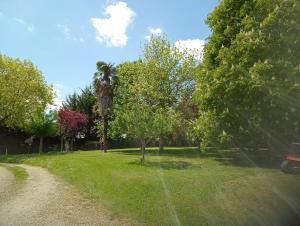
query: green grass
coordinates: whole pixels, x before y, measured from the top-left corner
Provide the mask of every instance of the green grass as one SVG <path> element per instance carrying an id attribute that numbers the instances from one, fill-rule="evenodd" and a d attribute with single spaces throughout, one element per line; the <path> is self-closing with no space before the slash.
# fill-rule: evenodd
<path id="1" fill-rule="evenodd" d="M 18 166 L 10 166 L 0 165 L 3 166 L 8 170 L 14 175 L 17 182 L 23 182 L 27 179 L 28 175 L 25 169 L 22 168 Z"/>
<path id="2" fill-rule="evenodd" d="M 76 186 L 87 196 L 101 202 L 117 216 L 127 216 L 145 225 L 280 225 L 290 225 L 299 218 L 300 188 L 300 175 L 285 175 L 278 169 L 268 167 L 265 163 L 264 156 L 260 154 L 242 153 L 235 150 L 226 150 L 220 151 L 212 150 L 206 153 L 200 153 L 194 148 L 169 148 L 159 155 L 154 149 L 147 153 L 145 166 L 139 165 L 139 152 L 135 149 L 112 150 L 107 153 L 102 153 L 98 151 L 82 151 L 65 154 L 56 153 L 40 155 L 17 155 L 0 158 L 1 162 L 20 162 L 45 167 L 55 174 Z"/>

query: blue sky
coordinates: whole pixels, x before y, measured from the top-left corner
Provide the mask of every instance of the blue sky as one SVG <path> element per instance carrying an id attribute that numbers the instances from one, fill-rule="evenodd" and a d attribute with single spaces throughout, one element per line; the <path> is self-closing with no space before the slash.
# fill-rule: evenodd
<path id="1" fill-rule="evenodd" d="M 210 31 L 205 22 L 206 15 L 218 4 L 218 0 L 131 0 L 117 1 L 95 0 L 0 0 L 0 52 L 13 57 L 30 59 L 43 73 L 48 83 L 53 84 L 58 92 L 58 99 L 62 99 L 71 92 L 91 83 L 96 61 L 101 60 L 117 64 L 127 60 L 135 60 L 140 56 L 143 43 L 150 34 L 158 35 L 164 32 L 170 41 L 182 43 L 191 48 L 201 48 L 201 40 L 205 40 L 209 35 Z"/>

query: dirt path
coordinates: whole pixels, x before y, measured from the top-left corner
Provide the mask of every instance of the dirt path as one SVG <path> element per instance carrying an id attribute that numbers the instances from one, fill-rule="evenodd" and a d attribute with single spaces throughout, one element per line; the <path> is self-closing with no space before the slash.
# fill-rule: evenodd
<path id="1" fill-rule="evenodd" d="M 8 197 L 2 198 L 2 202 L 0 197 L 0 226 L 17 225 L 41 225 L 45 226 L 50 225 L 132 225 L 128 220 L 112 219 L 110 214 L 100 205 L 83 198 L 76 190 L 76 189 L 60 181 L 46 170 L 42 168 L 25 165 L 18 165 L 26 170 L 29 176 L 23 186 L 12 195 L 6 193 Z M 6 190 L 7 186 L 12 186 L 13 176 L 4 168 L 0 167 L 0 193 Z"/>
<path id="2" fill-rule="evenodd" d="M 14 182 L 14 178 L 13 174 L 3 167 L 0 167 L 0 206 L 1 204 L 1 200 L 3 200 L 3 202 L 10 193 L 12 189 Z"/>

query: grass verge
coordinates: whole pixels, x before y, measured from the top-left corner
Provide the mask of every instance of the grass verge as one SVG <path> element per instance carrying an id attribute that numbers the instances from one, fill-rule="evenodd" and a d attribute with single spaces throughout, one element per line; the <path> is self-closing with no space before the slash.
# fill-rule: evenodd
<path id="1" fill-rule="evenodd" d="M 11 166 L 3 165 L 4 164 L 0 165 L 4 167 L 8 170 L 12 173 L 13 173 L 14 176 L 17 182 L 23 182 L 27 179 L 28 175 L 26 171 L 26 170 L 21 167 L 17 166 Z"/>

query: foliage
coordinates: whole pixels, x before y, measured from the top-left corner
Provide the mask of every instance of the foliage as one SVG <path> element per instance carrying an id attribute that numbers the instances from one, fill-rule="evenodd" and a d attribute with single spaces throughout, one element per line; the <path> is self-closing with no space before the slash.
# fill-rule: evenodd
<path id="1" fill-rule="evenodd" d="M 148 71 L 147 75 L 143 77 L 143 84 L 146 84 L 144 89 L 148 98 L 152 100 L 151 104 L 160 108 L 161 114 L 158 118 L 164 116 L 165 126 L 161 126 L 158 135 L 162 135 L 170 133 L 173 129 L 167 127 L 176 125 L 177 121 L 172 119 L 189 120 L 195 119 L 184 115 L 190 112 L 184 111 L 183 106 L 186 100 L 191 100 L 191 94 L 193 93 L 195 86 L 194 73 L 194 69 L 197 63 L 193 55 L 186 50 L 181 51 L 174 45 L 170 44 L 165 36 L 152 36 L 149 42 L 146 42 L 143 51 L 143 56 L 142 61 L 147 65 Z"/>
<path id="2" fill-rule="evenodd" d="M 95 120 L 97 119 L 97 115 L 94 111 L 95 107 L 97 103 L 97 100 L 93 92 L 92 86 L 88 86 L 83 89 L 82 88 L 80 93 L 78 93 L 74 92 L 74 93 L 68 96 L 67 96 L 66 100 L 63 104 L 64 108 L 68 109 L 70 111 L 75 111 L 83 113 L 88 116 L 88 123 L 86 127 L 86 132 L 85 134 L 88 139 L 92 139 L 96 137 L 96 135 L 93 130 L 95 126 Z"/>
<path id="3" fill-rule="evenodd" d="M 201 115 L 198 126 L 203 138 L 207 144 L 233 144 L 238 146 L 266 144 L 274 140 L 278 141 L 277 149 L 285 144 L 299 138 L 300 107 L 300 72 L 299 68 L 300 46 L 299 38 L 300 32 L 299 24 L 300 2 L 293 0 L 266 0 L 253 1 L 243 0 L 236 1 L 230 0 L 223 0 L 219 5 L 208 17 L 207 22 L 212 29 L 212 33 L 205 48 L 203 63 L 199 68 L 196 94 L 199 100 Z"/>
<path id="4" fill-rule="evenodd" d="M 33 134 L 40 139 L 39 153 L 41 153 L 43 150 L 43 140 L 45 137 L 49 137 L 54 136 L 57 134 L 58 128 L 56 120 L 56 112 L 50 112 L 47 114 L 43 113 L 43 114 L 38 115 L 32 119 L 31 120 L 29 127 L 27 129 L 28 132 Z"/>
<path id="5" fill-rule="evenodd" d="M 73 141 L 76 137 L 79 137 L 83 135 L 86 129 L 87 122 L 87 116 L 84 114 L 79 112 L 71 111 L 70 111 L 66 109 L 61 109 L 58 111 L 58 115 L 59 129 L 60 133 L 66 141 L 67 146 L 66 148 L 68 151 L 69 145 L 69 141 Z"/>
<path id="6" fill-rule="evenodd" d="M 140 61 L 136 62 L 127 62 L 119 65 L 117 74 L 119 79 L 118 88 L 116 91 L 116 100 L 114 104 L 115 120 L 112 122 L 114 135 L 120 135 L 124 134 L 135 137 L 141 142 L 145 142 L 153 137 L 154 133 L 155 133 L 153 123 L 155 117 L 154 114 L 154 107 L 149 106 L 147 102 L 146 98 L 143 94 L 143 84 L 140 80 L 145 72 L 146 74 L 146 65 Z"/>
<path id="7" fill-rule="evenodd" d="M 31 61 L 27 60 L 14 59 L 0 53 L 0 126 L 11 128 L 25 129 L 31 118 L 44 112 L 46 106 L 52 102 L 53 96 L 53 91 L 51 86 L 47 85 L 41 73 Z"/>
<path id="8" fill-rule="evenodd" d="M 91 86 L 88 86 L 83 89 L 81 89 L 80 93 L 78 93 L 74 92 L 74 93 L 68 96 L 67 96 L 66 100 L 63 104 L 64 108 L 65 108 L 71 111 L 75 111 L 83 113 L 87 115 L 93 115 L 93 109 L 96 104 L 96 98 L 93 92 L 93 90 Z"/>
<path id="9" fill-rule="evenodd" d="M 162 136 L 173 132 L 176 124 L 181 120 L 186 119 L 182 116 L 181 105 L 185 99 L 189 98 L 194 88 L 195 83 L 193 79 L 193 75 L 194 67 L 196 63 L 192 56 L 185 52 L 179 52 L 175 46 L 170 44 L 164 36 L 160 37 L 153 37 L 144 45 L 144 56 L 141 60 L 134 62 L 125 62 L 117 67 L 118 83 L 114 105 L 115 117 L 113 124 L 114 132 L 120 135 L 125 134 L 137 138 L 141 144 L 142 150 L 149 140 L 160 138 Z"/>
<path id="10" fill-rule="evenodd" d="M 43 114 L 39 115 L 31 120 L 30 126 L 27 131 L 37 136 L 38 137 L 46 137 L 53 136 L 57 134 L 57 130 L 56 117 L 56 112 L 50 112 L 47 114 Z"/>

